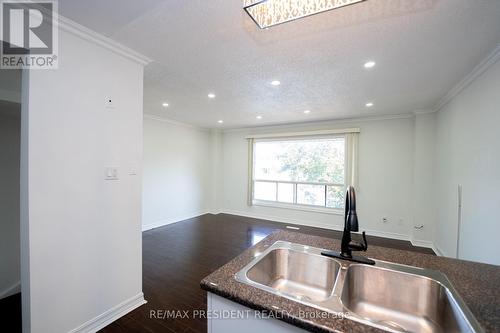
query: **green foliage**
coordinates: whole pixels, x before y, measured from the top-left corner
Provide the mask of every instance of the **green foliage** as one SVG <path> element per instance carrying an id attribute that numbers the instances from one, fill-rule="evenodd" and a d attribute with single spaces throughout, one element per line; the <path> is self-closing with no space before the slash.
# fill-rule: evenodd
<path id="1" fill-rule="evenodd" d="M 277 156 L 280 162 L 281 168 L 280 172 L 284 172 L 289 174 L 291 178 L 297 181 L 312 182 L 344 183 L 344 146 L 343 141 L 337 140 L 315 140 L 311 141 L 287 142 L 282 144 L 283 152 Z"/>

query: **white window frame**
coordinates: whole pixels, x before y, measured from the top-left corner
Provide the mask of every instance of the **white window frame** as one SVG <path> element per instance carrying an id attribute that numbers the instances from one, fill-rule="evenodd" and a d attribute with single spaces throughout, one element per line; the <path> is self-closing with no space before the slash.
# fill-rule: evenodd
<path id="1" fill-rule="evenodd" d="M 357 186 L 357 171 L 358 165 L 357 161 L 358 149 L 358 139 L 359 129 L 344 129 L 340 130 L 334 130 L 273 134 L 248 136 L 249 163 L 248 190 L 248 206 L 261 206 L 324 213 L 329 214 L 344 215 L 344 209 L 326 207 L 326 192 L 325 195 L 325 206 L 310 205 L 297 203 L 297 185 L 320 185 L 325 186 L 325 192 L 329 186 L 343 186 L 344 192 L 349 185 Z M 345 159 L 344 174 L 345 184 L 303 182 L 268 180 L 264 180 L 256 179 L 254 170 L 255 162 L 255 143 L 260 142 L 283 141 L 292 140 L 325 139 L 344 138 L 345 142 Z M 271 201 L 254 199 L 254 185 L 256 181 L 274 183 L 278 186 L 281 183 L 294 184 L 294 203 L 286 203 L 277 201 Z"/>

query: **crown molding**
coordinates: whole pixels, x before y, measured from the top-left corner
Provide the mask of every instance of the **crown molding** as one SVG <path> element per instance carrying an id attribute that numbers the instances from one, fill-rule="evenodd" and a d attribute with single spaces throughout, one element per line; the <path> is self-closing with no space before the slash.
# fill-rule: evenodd
<path id="1" fill-rule="evenodd" d="M 432 110 L 414 110 L 413 113 L 416 117 L 418 115 L 422 115 L 434 113 L 437 111 L 434 109 L 430 109 Z"/>
<path id="2" fill-rule="evenodd" d="M 500 58 L 500 44 L 498 44 L 496 48 L 467 75 L 456 85 L 435 105 L 434 110 L 439 111 L 445 106 L 455 97 L 459 94 L 470 85 L 489 68 L 497 62 Z"/>
<path id="3" fill-rule="evenodd" d="M 194 125 L 191 124 L 178 121 L 167 118 L 149 114 L 144 113 L 143 116 L 144 119 L 148 119 L 161 122 L 168 123 L 170 124 L 184 127 L 198 130 L 203 131 L 210 131 L 210 129 Z"/>
<path id="4" fill-rule="evenodd" d="M 145 66 L 153 61 L 152 59 L 123 45 L 88 28 L 58 14 L 57 26 L 62 30 L 98 45 L 136 62 L 144 66 Z"/>
<path id="5" fill-rule="evenodd" d="M 90 42 L 98 45 L 136 62 L 144 66 L 145 66 L 153 61 L 152 59 L 119 43 L 112 39 L 104 36 L 72 20 L 61 15 L 58 11 L 58 4 L 56 1 L 54 10 L 56 14 L 53 17 L 54 26 L 64 31 L 72 34 Z M 47 13 L 46 9 L 38 5 L 37 1 L 25 0 L 30 3 L 43 13 Z"/>
<path id="6" fill-rule="evenodd" d="M 255 130 L 274 130 L 291 128 L 295 128 L 303 126 L 318 126 L 337 125 L 363 122 L 382 121 L 387 120 L 408 119 L 416 117 L 413 113 L 405 113 L 403 114 L 384 115 L 374 116 L 369 116 L 348 118 L 332 119 L 317 120 L 308 122 L 301 122 L 285 124 L 265 125 L 250 127 L 229 128 L 220 130 L 224 133 L 241 132 Z"/>
<path id="7" fill-rule="evenodd" d="M 173 120 L 168 118 L 145 113 L 143 114 L 143 118 L 185 127 L 205 131 L 211 131 L 223 133 L 242 132 L 252 130 L 269 130 L 278 129 L 295 128 L 303 126 L 316 126 L 332 124 L 347 124 L 355 122 L 361 122 L 382 121 L 386 120 L 409 119 L 415 117 L 415 112 L 411 113 L 387 115 L 373 116 L 368 116 L 353 118 L 331 119 L 317 120 L 309 122 L 301 122 L 284 124 L 266 125 L 247 127 L 225 128 L 227 129 L 219 128 L 213 128 L 203 127 L 179 121 Z M 425 111 L 429 113 L 432 111 Z"/>

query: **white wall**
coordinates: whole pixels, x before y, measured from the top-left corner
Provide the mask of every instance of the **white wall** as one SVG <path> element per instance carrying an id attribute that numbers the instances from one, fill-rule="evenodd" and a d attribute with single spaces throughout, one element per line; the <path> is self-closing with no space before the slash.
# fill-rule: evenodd
<path id="1" fill-rule="evenodd" d="M 144 230 L 179 221 L 207 213 L 214 204 L 213 180 L 214 160 L 215 153 L 210 131 L 148 116 L 144 117 L 144 153 L 143 210 L 143 226 Z"/>
<path id="2" fill-rule="evenodd" d="M 162 177 L 166 179 L 193 175 L 178 183 L 187 186 L 187 192 L 194 194 L 195 203 L 183 198 L 172 205 L 157 198 L 145 199 L 145 203 L 156 199 L 157 217 L 149 218 L 150 222 L 177 220 L 184 214 L 189 217 L 208 210 L 242 215 L 289 223 L 337 229 L 342 229 L 342 216 L 329 214 L 258 206 L 247 207 L 247 142 L 244 136 L 252 134 L 353 127 L 360 127 L 358 207 L 361 228 L 370 234 L 410 240 L 416 245 L 431 247 L 446 256 L 456 257 L 458 208 L 457 188 L 460 183 L 464 190 L 463 223 L 461 233 L 460 258 L 499 264 L 493 248 L 500 226 L 495 219 L 500 202 L 500 178 L 497 174 L 500 163 L 500 135 L 497 129 L 500 118 L 497 99 L 500 82 L 500 66 L 497 62 L 437 113 L 421 111 L 407 117 L 351 120 L 218 131 L 209 132 L 164 125 L 163 134 L 158 133 L 156 138 L 164 138 L 165 144 L 156 146 L 154 156 L 164 151 L 163 165 L 170 158 L 175 164 L 183 157 L 193 165 L 197 165 L 200 159 L 207 161 L 206 166 L 211 169 L 208 176 L 195 168 L 180 171 L 168 166 L 162 167 Z M 176 138 L 180 142 L 188 142 L 186 153 L 167 143 Z M 155 193 L 171 196 L 170 189 L 162 189 Z M 201 193 L 208 195 L 208 200 L 200 200 Z M 207 183 L 210 188 L 208 193 L 202 189 Z M 388 223 L 381 223 L 383 217 L 388 217 Z M 158 177 L 152 172 L 151 183 Z M 204 139 L 211 144 L 203 148 Z M 198 178 L 196 184 L 190 181 Z M 424 226 L 420 230 L 414 226 Z M 210 151 L 208 155 L 201 152 Z"/>
<path id="3" fill-rule="evenodd" d="M 415 113 L 415 145 L 413 193 L 414 211 L 414 225 L 420 229 L 413 228 L 412 233 L 412 242 L 417 245 L 432 247 L 435 233 L 435 212 L 434 208 L 435 180 L 435 165 L 434 161 L 435 155 L 435 142 L 436 138 L 435 125 L 436 117 L 435 113 L 421 112 Z"/>
<path id="4" fill-rule="evenodd" d="M 23 331 L 41 333 L 57 333 L 68 332 L 101 315 L 106 319 L 143 303 L 142 280 L 141 197 L 143 69 L 142 65 L 106 48 L 111 43 L 103 42 L 101 46 L 60 29 L 59 36 L 59 70 L 30 70 L 28 82 L 23 82 L 22 158 L 21 173 L 22 212 L 21 217 L 23 250 L 22 255 Z M 104 181 L 105 167 L 118 167 L 120 179 L 115 181 Z M 104 109 L 106 96 L 113 96 L 115 109 Z"/>
<path id="5" fill-rule="evenodd" d="M 500 212 L 500 133 L 499 129 L 500 119 L 499 105 L 500 81 L 500 61 L 498 61 L 458 95 L 437 114 L 436 180 L 435 193 L 437 220 L 436 244 L 446 256 L 456 256 L 458 209 L 458 199 L 457 188 L 460 183 L 463 187 L 462 226 L 460 236 L 460 258 L 470 260 L 490 263 L 499 265 L 498 236 L 500 232 L 499 216 Z"/>
<path id="6" fill-rule="evenodd" d="M 222 131 L 217 129 L 211 131 L 211 157 L 212 161 L 211 180 L 210 187 L 211 185 L 211 208 L 212 212 L 216 213 L 220 211 L 222 206 L 223 177 L 223 171 L 222 164 L 223 160 L 222 139 Z"/>
<path id="7" fill-rule="evenodd" d="M 359 139 L 359 187 L 357 192 L 358 206 L 358 215 L 360 219 L 360 229 L 370 231 L 371 235 L 380 234 L 397 238 L 410 239 L 410 231 L 413 227 L 413 174 L 414 152 L 414 120 L 411 116 L 402 118 L 377 120 L 326 122 L 295 126 L 277 126 L 269 128 L 260 128 L 245 130 L 233 130 L 222 132 L 222 164 L 221 211 L 252 216 L 290 223 L 329 228 L 343 229 L 343 216 L 320 213 L 247 205 L 247 162 L 248 156 L 245 136 L 249 134 L 283 132 L 294 130 L 308 130 L 359 127 L 361 131 Z M 382 217 L 388 217 L 388 223 L 382 223 Z"/>
<path id="8" fill-rule="evenodd" d="M 0 298 L 6 297 L 20 291 L 20 200 L 20 127 L 21 109 L 19 104 L 13 103 L 8 103 L 0 100 Z"/>
<path id="9" fill-rule="evenodd" d="M 0 76 L 0 100 L 16 103 L 20 103 L 21 97 L 21 70 L 15 70 L 11 69 L 7 70 L 0 70 L 1 75 Z"/>

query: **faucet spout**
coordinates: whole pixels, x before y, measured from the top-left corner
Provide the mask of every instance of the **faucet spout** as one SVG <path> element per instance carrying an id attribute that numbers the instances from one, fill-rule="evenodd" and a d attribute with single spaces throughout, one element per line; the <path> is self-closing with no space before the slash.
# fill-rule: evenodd
<path id="1" fill-rule="evenodd" d="M 356 209 L 356 198 L 355 191 L 353 186 L 349 186 L 346 193 L 345 214 L 345 230 L 357 232 L 359 229 L 357 214 Z"/>
<path id="2" fill-rule="evenodd" d="M 338 258 L 351 261 L 373 265 L 376 263 L 372 260 L 361 256 L 353 256 L 351 251 L 366 251 L 368 247 L 365 232 L 362 233 L 363 242 L 358 242 L 352 241 L 351 232 L 359 232 L 359 226 L 356 208 L 356 196 L 354 186 L 349 186 L 346 192 L 344 228 L 341 245 L 341 252 L 322 252 L 322 255 Z"/>

